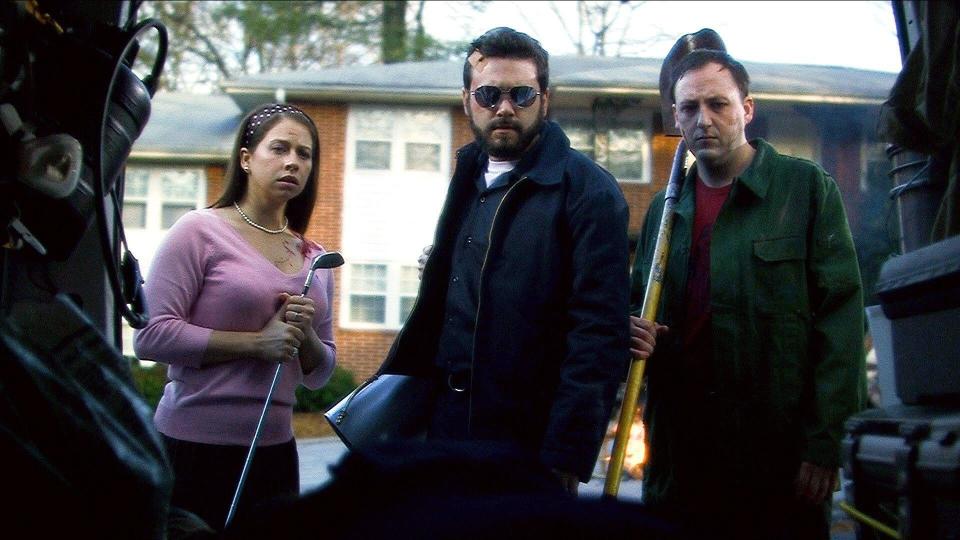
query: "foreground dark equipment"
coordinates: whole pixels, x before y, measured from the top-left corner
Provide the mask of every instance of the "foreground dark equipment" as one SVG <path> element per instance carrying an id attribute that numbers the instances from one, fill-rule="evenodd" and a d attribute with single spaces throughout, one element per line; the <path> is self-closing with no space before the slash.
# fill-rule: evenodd
<path id="1" fill-rule="evenodd" d="M 277 367 L 269 390 L 241 473 L 236 490 L 229 509 L 225 525 L 229 525 L 235 514 L 238 503 L 261 435 L 264 421 L 269 410 L 270 404 L 281 375 L 284 364 L 280 363 Z M 340 252 L 329 252 L 318 255 L 313 259 L 302 290 L 301 297 L 305 297 L 311 286 L 315 271 L 319 269 L 331 269 L 344 265 L 344 260 Z"/>
<path id="2" fill-rule="evenodd" d="M 152 414 L 131 377 L 129 360 L 120 354 L 120 316 L 136 327 L 147 320 L 135 260 L 125 246 L 120 211 L 124 185 L 123 167 L 133 145 L 147 123 L 166 52 L 166 29 L 156 20 L 137 21 L 138 2 L 59 2 L 46 0 L 0 3 L 0 234 L 2 277 L 0 288 L 0 449 L 7 484 L 16 496 L 1 513 L 4 537 L 165 539 L 172 483 L 163 443 L 153 425 Z M 137 61 L 150 57 L 149 76 L 139 77 Z M 155 37 L 149 54 L 138 59 L 142 44 Z"/>
<path id="3" fill-rule="evenodd" d="M 960 7 L 954 2 L 893 1 L 892 6 L 900 40 L 903 68 L 881 109 L 877 136 L 890 144 L 887 151 L 895 166 L 890 173 L 897 185 L 890 193 L 897 200 L 901 221 L 903 254 L 884 263 L 876 286 L 882 316 L 871 320 L 871 333 L 889 339 L 875 339 L 879 373 L 889 372 L 895 397 L 885 392 L 885 406 L 860 413 L 847 420 L 844 444 L 844 468 L 847 479 L 844 508 L 862 523 L 858 539 L 899 538 L 918 540 L 960 538 L 960 357 L 960 238 L 960 92 L 956 77 L 960 55 Z"/>
<path id="4" fill-rule="evenodd" d="M 913 539 L 936 539 L 955 538 L 960 531 L 960 365 L 957 361 L 960 339 L 960 236 L 955 236 L 890 260 L 883 266 L 877 285 L 882 310 L 890 324 L 890 354 L 878 355 L 878 362 L 892 362 L 896 392 L 901 404 L 869 410 L 853 416 L 846 422 L 843 455 L 845 474 L 853 481 L 847 486 L 845 499 L 853 504 L 847 512 L 862 514 L 864 519 L 874 523 L 873 528 Z M 868 529 L 861 538 L 880 538 Z"/>
<path id="5" fill-rule="evenodd" d="M 220 540 L 302 539 L 305 531 L 316 530 L 318 517 L 331 516 L 323 524 L 324 539 L 359 539 L 402 538 L 444 540 L 478 540 L 527 538 L 572 539 L 591 538 L 614 539 L 675 540 L 688 539 L 679 529 L 636 502 L 570 497 L 557 483 L 552 473 L 519 447 L 498 441 L 440 441 L 422 442 L 408 440 L 348 453 L 330 469 L 331 479 L 324 486 L 287 503 L 259 508 L 257 512 L 243 512 L 224 533 Z"/>
<path id="6" fill-rule="evenodd" d="M 672 230 L 675 204 L 679 197 L 685 173 L 684 164 L 687 152 L 685 142 L 681 138 L 677 146 L 666 191 L 664 206 L 659 227 L 652 265 L 645 291 L 641 317 L 655 322 L 660 302 L 660 295 L 667 264 Z M 639 359 L 631 362 L 618 421 L 618 425 L 604 486 L 604 497 L 616 498 L 619 490 L 621 474 L 629 440 L 629 432 L 632 425 L 642 384 L 646 361 Z M 710 49 L 725 50 L 725 46 L 717 33 L 710 29 L 703 29 L 698 32 L 682 36 L 670 51 L 662 64 L 659 81 L 664 128 L 668 134 L 680 135 L 673 121 L 670 87 L 672 71 L 682 58 L 696 49 Z"/>
<path id="7" fill-rule="evenodd" d="M 900 538 L 919 539 L 937 539 L 956 538 L 960 525 L 960 408 L 902 405 L 866 411 L 851 418 L 846 424 L 847 433 L 843 446 L 844 467 L 848 476 L 853 480 L 847 488 L 845 500 L 853 501 L 853 512 L 858 511 L 878 522 L 873 528 L 886 532 L 886 536 L 875 535 L 872 531 L 863 531 L 859 538 L 885 538 L 895 532 Z"/>

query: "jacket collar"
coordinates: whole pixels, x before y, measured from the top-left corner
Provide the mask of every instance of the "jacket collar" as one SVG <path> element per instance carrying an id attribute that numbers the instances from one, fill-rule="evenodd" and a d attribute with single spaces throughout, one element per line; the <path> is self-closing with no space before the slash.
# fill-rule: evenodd
<path id="1" fill-rule="evenodd" d="M 756 153 L 751 163 L 747 168 L 738 178 L 739 182 L 753 193 L 759 198 L 764 199 L 769 187 L 774 157 L 778 155 L 775 149 L 762 139 L 758 138 L 748 142 L 755 147 Z"/>
<path id="2" fill-rule="evenodd" d="M 512 174 L 525 177 L 541 185 L 548 185 L 560 183 L 566 166 L 570 144 L 568 139 L 558 124 L 550 120 L 545 120 L 537 140 L 532 148 L 522 156 Z M 458 160 L 455 176 L 461 176 L 457 173 L 468 173 L 468 167 L 479 171 L 490 157 L 480 149 L 480 145 L 475 141 L 457 150 Z"/>
<path id="3" fill-rule="evenodd" d="M 756 152 L 751 163 L 742 174 L 735 178 L 735 182 L 739 184 L 759 198 L 765 198 L 771 177 L 772 158 L 778 154 L 772 146 L 761 138 L 757 138 L 747 142 L 756 148 Z M 695 190 L 694 182 L 696 178 L 696 164 L 693 164 L 685 179 L 681 198 Z"/>

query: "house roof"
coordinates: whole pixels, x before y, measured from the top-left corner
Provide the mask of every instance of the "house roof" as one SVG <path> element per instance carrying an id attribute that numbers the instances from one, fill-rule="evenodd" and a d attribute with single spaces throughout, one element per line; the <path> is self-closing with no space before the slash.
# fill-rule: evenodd
<path id="1" fill-rule="evenodd" d="M 151 115 L 142 133 L 135 143 L 131 155 L 131 159 L 143 161 L 162 161 L 205 162 L 225 160 L 229 158 L 236 127 L 244 115 L 233 99 L 224 95 L 201 95 L 165 92 L 156 93 L 151 103 Z"/>
<path id="2" fill-rule="evenodd" d="M 138 160 L 187 161 L 223 160 L 228 158 L 236 126 L 245 111 L 265 102 L 274 101 L 278 89 L 283 88 L 287 101 L 309 101 L 459 104 L 462 82 L 462 61 L 450 60 L 346 67 L 309 71 L 295 71 L 238 77 L 221 85 L 226 95 L 195 95 L 161 92 L 154 98 L 151 118 L 134 147 L 131 157 Z M 840 67 L 744 62 L 751 77 L 751 92 L 758 100 L 859 105 L 876 105 L 885 100 L 897 74 Z M 555 105 L 606 96 L 640 97 L 649 96 L 658 101 L 661 59 L 566 56 L 551 57 L 551 83 Z"/>
<path id="3" fill-rule="evenodd" d="M 244 76 L 225 83 L 221 88 L 243 107 L 251 107 L 273 97 L 277 88 L 283 88 L 288 99 L 397 102 L 414 103 L 455 103 L 460 100 L 463 61 L 445 61 L 414 62 Z M 877 104 L 885 99 L 896 78 L 896 74 L 841 67 L 744 62 L 752 80 L 751 91 L 758 99 L 800 102 L 866 104 Z M 661 59 L 576 56 L 557 56 L 551 58 L 551 86 L 556 97 L 573 94 L 586 94 L 592 97 L 604 95 L 658 95 Z"/>

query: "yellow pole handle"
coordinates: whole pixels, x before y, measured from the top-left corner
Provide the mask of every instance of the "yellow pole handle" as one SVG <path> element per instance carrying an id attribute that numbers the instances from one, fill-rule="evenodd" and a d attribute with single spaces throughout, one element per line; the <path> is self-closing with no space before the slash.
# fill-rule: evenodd
<path id="1" fill-rule="evenodd" d="M 860 511 L 845 501 L 839 503 L 840 508 L 857 520 L 896 540 L 901 540 L 900 534 L 894 529 Z"/>
<path id="2" fill-rule="evenodd" d="M 678 198 L 682 179 L 683 164 L 686 153 L 686 146 L 682 138 L 676 149 L 667 190 L 652 263 L 641 311 L 641 318 L 655 322 L 660 300 L 663 279 L 667 264 L 675 203 Z M 610 460 L 605 480 L 604 497 L 616 498 L 619 488 L 624 460 L 642 383 L 646 360 L 636 359 L 631 362 Z"/>

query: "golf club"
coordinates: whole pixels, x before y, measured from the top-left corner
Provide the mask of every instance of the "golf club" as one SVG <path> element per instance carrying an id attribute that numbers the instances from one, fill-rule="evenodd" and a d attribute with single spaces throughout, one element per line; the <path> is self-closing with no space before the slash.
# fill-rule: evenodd
<path id="1" fill-rule="evenodd" d="M 227 516 L 224 527 L 228 526 L 234 516 L 239 499 L 243 489 L 262 430 L 263 424 L 280 377 L 284 363 L 279 363 L 277 367 L 269 390 L 239 479 Z M 315 271 L 319 269 L 330 269 L 338 267 L 344 264 L 344 260 L 340 252 L 328 252 L 313 257 L 300 297 L 306 296 L 312 283 Z"/>

